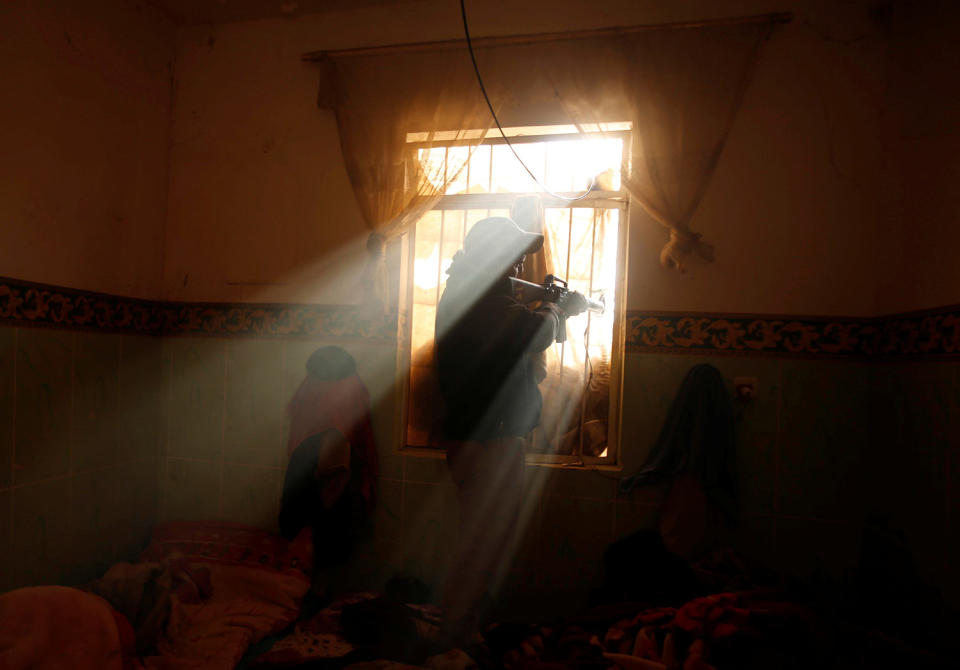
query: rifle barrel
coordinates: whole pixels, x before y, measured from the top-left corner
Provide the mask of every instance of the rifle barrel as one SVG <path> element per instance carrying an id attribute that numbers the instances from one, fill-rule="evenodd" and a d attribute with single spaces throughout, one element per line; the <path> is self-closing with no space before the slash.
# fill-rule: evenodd
<path id="1" fill-rule="evenodd" d="M 545 285 L 535 283 L 515 278 L 510 278 L 514 291 L 514 295 L 524 302 L 530 302 L 536 300 L 542 300 L 546 299 L 547 289 Z M 584 296 L 587 310 L 595 313 L 602 314 L 605 310 L 605 305 L 603 302 Z"/>
<path id="2" fill-rule="evenodd" d="M 602 314 L 605 310 L 605 305 L 603 302 L 586 297 L 587 306 L 587 310 L 595 313 Z"/>

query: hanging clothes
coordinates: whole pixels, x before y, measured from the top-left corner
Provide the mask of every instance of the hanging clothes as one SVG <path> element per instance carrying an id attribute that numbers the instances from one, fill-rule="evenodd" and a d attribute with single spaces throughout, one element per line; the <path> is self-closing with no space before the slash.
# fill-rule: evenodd
<path id="1" fill-rule="evenodd" d="M 343 563 L 350 555 L 357 542 L 367 530 L 370 516 L 370 509 L 361 491 L 362 470 L 359 466 L 357 454 L 336 429 L 330 429 L 324 433 L 307 438 L 294 451 L 287 468 L 278 523 L 281 535 L 288 540 L 296 537 L 302 528 L 311 527 L 315 566 L 325 567 Z M 332 452 L 339 461 L 341 454 L 347 458 L 338 467 L 329 468 Z"/>
<path id="2" fill-rule="evenodd" d="M 290 420 L 289 461 L 285 478 L 279 520 L 280 533 L 289 540 L 306 526 L 312 529 L 316 565 L 323 566 L 339 563 L 346 559 L 367 526 L 375 500 L 378 465 L 370 418 L 368 391 L 356 373 L 356 365 L 353 357 L 337 346 L 318 348 L 307 361 L 307 374 L 288 406 Z"/>
<path id="3" fill-rule="evenodd" d="M 661 505 L 660 530 L 670 550 L 689 558 L 707 547 L 717 535 L 716 528 L 719 524 L 734 526 L 738 518 L 738 491 L 736 471 L 736 454 L 733 407 L 721 373 L 711 365 L 700 363 L 689 370 L 676 394 L 658 438 L 654 444 L 646 461 L 637 474 L 620 481 L 620 491 L 627 492 L 643 486 L 668 484 L 667 493 Z"/>
<path id="4" fill-rule="evenodd" d="M 369 394 L 363 382 L 356 373 L 356 363 L 351 355 L 339 347 L 328 346 L 317 349 L 309 358 L 306 364 L 307 374 L 288 405 L 287 412 L 290 418 L 290 428 L 287 453 L 290 458 L 295 450 L 308 438 L 321 434 L 332 428 L 345 437 L 355 455 L 361 474 L 359 482 L 364 499 L 371 508 L 375 502 L 378 461 L 370 417 Z"/>

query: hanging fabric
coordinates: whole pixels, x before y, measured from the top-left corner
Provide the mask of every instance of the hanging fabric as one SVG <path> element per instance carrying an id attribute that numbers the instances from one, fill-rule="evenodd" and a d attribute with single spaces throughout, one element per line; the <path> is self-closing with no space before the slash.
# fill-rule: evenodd
<path id="1" fill-rule="evenodd" d="M 708 262 L 713 260 L 715 250 L 689 226 L 714 172 L 755 67 L 761 44 L 773 28 L 770 20 L 737 24 L 629 33 L 610 37 L 564 41 L 543 45 L 543 77 L 550 81 L 567 118 L 581 130 L 589 129 L 601 132 L 605 123 L 628 120 L 632 126 L 631 145 L 625 153 L 621 172 L 622 185 L 646 213 L 669 231 L 669 239 L 659 254 L 662 265 L 683 271 L 686 257 L 693 254 Z"/>
<path id="2" fill-rule="evenodd" d="M 705 193 L 754 70 L 761 44 L 777 18 L 761 17 L 754 21 L 695 27 L 630 31 L 608 35 L 480 45 L 475 49 L 479 68 L 503 127 L 568 123 L 602 130 L 603 123 L 629 121 L 632 125 L 632 146 L 625 153 L 621 180 L 632 199 L 670 232 L 659 259 L 666 266 L 683 270 L 686 257 L 692 254 L 710 262 L 714 248 L 691 228 L 691 221 Z M 439 43 L 431 46 L 380 54 L 345 52 L 325 58 L 325 74 L 318 102 L 336 113 L 345 165 L 371 238 L 367 274 L 371 302 L 385 299 L 382 272 L 383 244 L 406 231 L 445 193 L 493 122 L 475 79 L 466 49 L 461 44 Z M 434 148 L 448 152 L 446 161 L 429 160 Z"/>
<path id="3" fill-rule="evenodd" d="M 432 208 L 466 164 L 473 149 L 483 137 L 492 120 L 473 79 L 467 55 L 442 50 L 375 56 L 329 57 L 324 64 L 324 75 L 318 100 L 321 107 L 332 109 L 336 116 L 344 161 L 358 205 L 370 233 L 367 244 L 368 261 L 365 270 L 364 302 L 387 309 L 389 302 L 383 268 L 386 244 L 413 227 L 422 214 Z M 446 160 L 431 160 L 437 150 Z"/>

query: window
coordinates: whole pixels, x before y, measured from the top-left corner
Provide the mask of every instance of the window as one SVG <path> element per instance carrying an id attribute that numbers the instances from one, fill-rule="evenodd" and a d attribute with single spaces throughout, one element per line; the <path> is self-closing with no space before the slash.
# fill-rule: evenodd
<path id="1" fill-rule="evenodd" d="M 436 450 L 436 385 L 433 365 L 436 308 L 445 286 L 446 271 L 474 222 L 491 215 L 509 216 L 518 197 L 538 196 L 543 208 L 544 251 L 527 260 L 527 280 L 541 282 L 547 272 L 568 281 L 569 288 L 605 301 L 606 309 L 602 315 L 586 313 L 567 320 L 567 342 L 554 344 L 539 363 L 547 373 L 540 387 L 545 402 L 540 423 L 528 443 L 528 461 L 572 465 L 617 465 L 623 335 L 621 331 L 625 264 L 627 199 L 620 186 L 620 167 L 629 134 L 629 124 L 616 124 L 599 133 L 577 134 L 573 127 L 551 127 L 504 129 L 522 160 L 551 191 L 568 196 L 579 195 L 596 180 L 597 187 L 581 200 L 571 201 L 543 193 L 512 154 L 498 130 L 477 146 L 418 146 L 416 134 L 408 137 L 412 150 L 441 175 L 448 165 L 463 166 L 434 209 L 425 214 L 405 240 L 404 259 L 405 295 L 401 295 L 401 368 L 409 370 L 405 400 L 405 447 Z"/>

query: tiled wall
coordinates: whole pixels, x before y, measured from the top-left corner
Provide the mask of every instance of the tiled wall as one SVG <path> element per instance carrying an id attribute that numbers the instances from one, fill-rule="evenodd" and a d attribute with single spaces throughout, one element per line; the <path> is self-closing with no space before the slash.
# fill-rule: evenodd
<path id="1" fill-rule="evenodd" d="M 622 451 L 625 475 L 637 470 L 658 433 L 671 402 L 688 368 L 701 362 L 719 367 L 731 387 L 734 376 L 757 377 L 758 397 L 738 410 L 737 443 L 743 519 L 733 540 L 740 551 L 773 569 L 804 578 L 816 573 L 836 580 L 856 565 L 864 519 L 869 512 L 887 515 L 891 526 L 902 531 L 922 577 L 940 588 L 946 599 L 960 603 L 960 590 L 955 572 L 960 499 L 960 362 L 870 362 L 866 361 L 635 353 L 628 355 L 625 372 Z M 625 496 L 599 472 L 536 471 L 534 511 L 511 588 L 519 607 L 531 601 L 524 593 L 535 588 L 538 612 L 555 612 L 577 607 L 598 575 L 598 558 L 605 544 L 636 529 L 654 526 L 659 490 L 637 490 Z"/>
<path id="2" fill-rule="evenodd" d="M 869 423 L 876 366 L 862 361 L 639 355 L 632 356 L 629 386 L 633 386 L 636 405 L 635 454 L 641 457 L 655 438 L 667 408 L 688 367 L 703 362 L 717 366 L 730 383 L 735 376 L 757 377 L 757 397 L 745 406 L 739 406 L 737 423 L 739 474 L 743 518 L 736 540 L 742 550 L 767 564 L 801 575 L 819 569 L 835 573 L 855 560 L 867 480 L 862 468 L 876 428 Z M 632 499 L 618 503 L 627 507 L 646 504 L 641 491 L 639 501 Z"/>
<path id="3" fill-rule="evenodd" d="M 737 427 L 743 518 L 733 541 L 742 552 L 769 567 L 804 578 L 815 573 L 838 579 L 856 564 L 864 518 L 869 511 L 887 514 L 893 527 L 902 529 L 922 576 L 955 601 L 959 593 L 949 567 L 956 561 L 957 511 L 960 445 L 960 362 L 884 362 L 663 354 L 629 354 L 625 374 L 623 440 L 624 472 L 637 470 L 656 436 L 686 371 L 698 362 L 716 365 L 731 384 L 734 376 L 758 377 L 758 397 L 740 411 Z M 599 559 L 604 548 L 613 540 L 635 530 L 654 526 L 659 490 L 640 490 L 620 495 L 611 473 L 529 468 L 525 533 L 505 584 L 508 611 L 515 616 L 543 616 L 576 609 L 599 579 Z M 360 561 L 387 566 L 379 575 L 367 565 L 367 574 L 384 578 L 389 570 L 403 568 L 434 585 L 440 585 L 456 536 L 456 494 L 442 460 L 404 457 L 399 481 L 391 477 L 382 482 L 384 504 L 378 515 L 377 542 L 366 549 Z"/>
<path id="4" fill-rule="evenodd" d="M 286 458 L 286 405 L 305 375 L 305 361 L 316 348 L 332 343 L 318 339 L 275 339 L 163 337 L 164 392 L 169 409 L 163 462 L 161 516 L 165 520 L 213 518 L 275 528 Z M 374 433 L 379 450 L 383 476 L 397 480 L 398 456 L 393 453 L 393 438 L 395 352 L 393 346 L 357 342 L 337 343 L 356 357 L 359 373 L 370 392 Z"/>
<path id="5" fill-rule="evenodd" d="M 0 328 L 0 546 L 11 547 L 4 555 L 5 584 L 81 581 L 137 550 L 153 520 L 217 518 L 274 528 L 282 484 L 286 434 L 285 405 L 303 377 L 306 359 L 325 339 L 123 336 L 25 328 Z M 888 513 L 894 526 L 903 529 L 923 574 L 955 597 L 959 590 L 949 568 L 956 559 L 960 429 L 960 362 L 947 362 L 634 353 L 626 355 L 622 451 L 625 475 L 640 467 L 687 369 L 703 361 L 717 366 L 726 377 L 757 377 L 758 397 L 743 409 L 737 424 L 743 520 L 735 538 L 740 550 L 773 567 L 802 576 L 818 570 L 836 576 L 855 564 L 864 514 L 874 509 Z M 529 468 L 523 538 L 504 578 L 512 614 L 536 616 L 575 609 L 599 578 L 599 556 L 612 539 L 655 523 L 658 491 L 618 494 L 614 473 Z M 339 576 L 343 587 L 377 587 L 398 570 L 406 570 L 438 589 L 457 536 L 456 494 L 443 459 L 401 455 L 395 452 L 394 348 L 390 344 L 354 340 L 336 342 L 353 354 L 371 396 L 374 430 L 381 461 L 380 496 L 372 534 Z"/>
<path id="6" fill-rule="evenodd" d="M 131 558 L 140 549 L 156 517 L 158 448 L 161 442 L 160 347 L 157 338 L 34 328 L 0 326 L 0 559 L 0 590 L 36 583 L 80 583 L 100 574 L 110 563 Z"/>
<path id="7" fill-rule="evenodd" d="M 873 416 L 888 432 L 892 439 L 881 439 L 871 446 L 870 455 L 874 463 L 874 495 L 879 509 L 888 514 L 894 526 L 905 531 L 908 547 L 914 552 L 920 571 L 930 582 L 940 585 L 944 596 L 954 605 L 960 605 L 960 575 L 956 569 L 960 558 L 960 361 L 938 362 L 914 361 L 882 364 L 877 369 L 878 398 Z"/>

